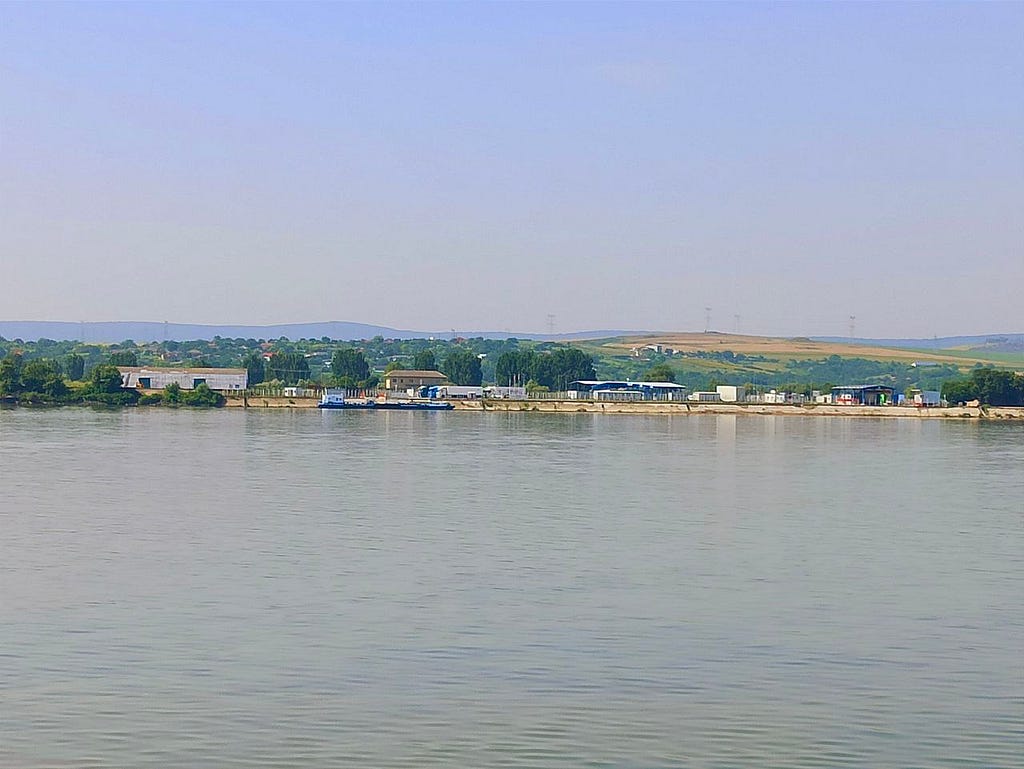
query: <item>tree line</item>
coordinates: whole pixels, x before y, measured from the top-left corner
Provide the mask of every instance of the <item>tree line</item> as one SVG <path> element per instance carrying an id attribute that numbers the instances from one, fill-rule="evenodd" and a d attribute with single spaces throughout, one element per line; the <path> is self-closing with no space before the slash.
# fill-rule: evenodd
<path id="1" fill-rule="evenodd" d="M 41 358 L 26 360 L 19 353 L 8 353 L 0 362 L 0 398 L 26 404 L 70 405 L 75 404 L 97 404 L 117 406 L 150 405 L 223 406 L 227 399 L 204 384 L 186 392 L 173 382 L 161 393 L 142 395 L 136 390 L 124 388 L 122 375 L 118 367 L 121 363 L 107 362 L 93 367 L 86 378 L 80 360 L 52 360 Z"/>
<path id="2" fill-rule="evenodd" d="M 570 347 L 559 347 L 541 352 L 533 349 L 507 350 L 499 354 L 494 363 L 494 381 L 500 385 L 525 386 L 532 389 L 566 390 L 573 380 L 596 378 L 593 359 L 581 350 Z M 384 375 L 395 369 L 440 370 L 454 385 L 479 386 L 484 382 L 484 354 L 479 354 L 470 349 L 452 346 L 439 361 L 433 349 L 422 349 L 415 353 L 411 362 L 391 361 L 384 368 Z M 272 381 L 287 385 L 295 385 L 311 380 L 313 376 L 306 355 L 295 352 L 276 352 L 267 356 L 254 352 L 243 358 L 250 386 Z M 320 381 L 330 387 L 365 388 L 377 386 L 381 377 L 373 372 L 371 363 L 364 351 L 353 347 L 335 349 Z"/>
<path id="3" fill-rule="evenodd" d="M 1011 371 L 988 368 L 979 368 L 972 371 L 968 377 L 946 381 L 941 388 L 942 397 L 951 404 L 962 403 L 977 400 L 983 404 L 993 406 L 1024 406 L 1024 374 L 1018 374 Z"/>
<path id="4" fill-rule="evenodd" d="M 441 371 L 457 384 L 479 385 L 483 382 L 562 391 L 575 379 L 597 379 L 674 381 L 694 390 L 713 389 L 716 384 L 744 385 L 751 389 L 771 387 L 798 392 L 829 389 L 832 384 L 885 384 L 903 392 L 915 388 L 952 392 L 951 403 L 977 398 L 1013 402 L 1012 388 L 1000 388 L 986 382 L 974 383 L 955 362 L 924 366 L 898 361 L 865 359 L 834 355 L 825 358 L 765 360 L 764 356 L 740 355 L 727 350 L 669 355 L 652 352 L 642 358 L 614 352 L 599 344 L 580 343 L 578 353 L 563 343 L 473 338 L 396 340 L 379 337 L 344 342 L 330 339 L 271 340 L 216 338 L 209 340 L 138 342 L 131 340 L 109 345 L 43 339 L 27 342 L 0 338 L 0 356 L 21 353 L 24 363 L 44 359 L 69 382 L 83 382 L 98 365 L 177 367 L 246 367 L 251 385 L 272 381 L 283 386 L 305 383 L 364 388 L 376 386 L 382 374 L 394 368 Z M 40 369 L 29 369 L 30 392 L 38 392 Z M 50 392 L 60 386 L 51 381 Z"/>
<path id="5" fill-rule="evenodd" d="M 543 388 L 553 391 L 567 391 L 571 382 L 579 380 L 593 380 L 597 377 L 592 358 L 581 350 L 570 347 L 560 347 L 549 352 L 541 353 L 531 349 L 526 349 L 506 352 L 499 355 L 495 364 L 495 379 L 498 384 L 504 386 L 525 386 L 529 389 L 538 389 Z"/>

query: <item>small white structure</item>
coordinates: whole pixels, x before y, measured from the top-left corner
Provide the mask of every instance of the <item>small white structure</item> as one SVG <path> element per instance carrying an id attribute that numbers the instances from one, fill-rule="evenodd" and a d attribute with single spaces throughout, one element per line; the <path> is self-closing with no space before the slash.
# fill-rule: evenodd
<path id="1" fill-rule="evenodd" d="M 937 407 L 941 405 L 941 393 L 938 391 L 920 391 L 914 394 L 913 399 L 915 406 L 928 407 Z"/>
<path id="2" fill-rule="evenodd" d="M 247 388 L 247 369 L 213 368 L 195 368 L 169 369 L 142 367 L 118 367 L 125 388 L 150 389 L 160 390 L 175 382 L 182 390 L 193 390 L 200 384 L 206 384 L 211 390 L 222 391 L 239 391 Z"/>
<path id="3" fill-rule="evenodd" d="M 700 402 L 720 402 L 722 399 L 718 392 L 704 391 L 695 391 L 687 396 L 687 401 Z"/>
<path id="4" fill-rule="evenodd" d="M 716 389 L 721 401 L 726 402 L 742 402 L 746 400 L 746 389 L 742 386 L 718 385 Z"/>
<path id="5" fill-rule="evenodd" d="M 441 385 L 443 386 L 431 387 L 428 397 L 442 399 L 475 399 L 484 397 L 484 388 L 479 386 L 471 386 Z"/>
<path id="6" fill-rule="evenodd" d="M 484 388 L 485 397 L 495 399 L 527 400 L 526 387 L 512 387 L 490 386 Z"/>
<path id="7" fill-rule="evenodd" d="M 285 397 L 306 397 L 314 393 L 306 388 L 294 386 L 290 386 L 283 388 L 283 393 Z"/>

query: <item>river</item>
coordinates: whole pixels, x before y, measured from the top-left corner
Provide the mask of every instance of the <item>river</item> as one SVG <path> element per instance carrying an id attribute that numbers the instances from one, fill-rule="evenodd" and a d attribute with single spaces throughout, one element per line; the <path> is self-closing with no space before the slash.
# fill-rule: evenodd
<path id="1" fill-rule="evenodd" d="M 748 416 L 634 416 L 514 413 L 372 413 L 315 411 L 0 409 L 0 767 L 624 767 L 1024 767 L 1024 426 L 970 421 Z"/>

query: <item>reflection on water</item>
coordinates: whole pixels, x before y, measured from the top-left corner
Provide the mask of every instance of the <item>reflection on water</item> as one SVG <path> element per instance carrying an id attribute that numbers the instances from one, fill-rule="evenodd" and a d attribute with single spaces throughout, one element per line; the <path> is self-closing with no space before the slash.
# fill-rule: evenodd
<path id="1" fill-rule="evenodd" d="M 0 767 L 572 766 L 619 767 L 1021 766 L 1024 751 L 1021 643 L 1024 632 L 1024 436 L 1018 426 L 933 421 L 713 416 L 655 417 L 581 414 L 13 410 L 0 411 L 0 460 L 5 482 L 0 504 L 0 628 Z"/>

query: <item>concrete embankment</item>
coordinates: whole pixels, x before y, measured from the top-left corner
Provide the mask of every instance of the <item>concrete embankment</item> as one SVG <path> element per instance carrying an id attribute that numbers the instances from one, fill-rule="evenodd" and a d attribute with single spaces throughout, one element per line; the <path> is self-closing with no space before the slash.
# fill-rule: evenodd
<path id="1" fill-rule="evenodd" d="M 463 410 L 560 412 L 566 413 L 641 414 L 685 415 L 712 414 L 786 416 L 809 416 L 935 418 L 977 419 L 981 418 L 1024 419 L 1024 408 L 981 409 L 973 407 L 939 408 L 847 406 L 817 404 L 801 406 L 795 405 L 661 402 L 613 402 L 535 400 L 525 401 L 480 401 L 455 401 L 456 408 Z"/>
<path id="2" fill-rule="evenodd" d="M 600 402 L 573 400 L 532 400 L 524 401 L 468 399 L 452 401 L 458 411 L 476 411 L 672 415 L 724 414 L 754 416 L 833 416 L 863 418 L 898 418 L 1024 420 L 1024 408 L 998 407 L 983 408 L 973 407 L 925 408 L 890 406 L 883 407 L 810 404 L 802 406 L 790 405 L 668 402 Z M 271 408 L 315 408 L 319 402 L 316 398 L 251 396 L 247 398 L 228 396 L 227 407 Z"/>
<path id="3" fill-rule="evenodd" d="M 230 407 L 275 408 L 316 408 L 319 402 L 318 398 L 272 396 L 245 396 L 230 394 L 227 398 L 225 406 Z"/>

